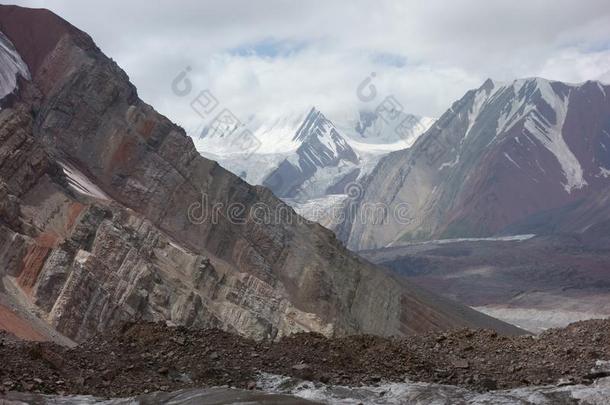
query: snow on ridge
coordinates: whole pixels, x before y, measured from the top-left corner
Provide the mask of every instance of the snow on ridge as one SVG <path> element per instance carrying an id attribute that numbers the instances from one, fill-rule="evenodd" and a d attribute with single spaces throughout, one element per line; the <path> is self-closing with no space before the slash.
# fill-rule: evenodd
<path id="1" fill-rule="evenodd" d="M 20 76 L 30 81 L 30 74 L 27 65 L 23 60 L 9 39 L 0 31 L 0 99 L 13 92 L 17 87 L 17 78 Z"/>
<path id="2" fill-rule="evenodd" d="M 601 92 L 603 93 L 604 97 L 606 97 L 606 93 L 604 85 L 599 81 L 596 81 L 596 83 Z"/>
<path id="3" fill-rule="evenodd" d="M 371 155 L 382 154 L 410 147 L 437 120 L 427 117 L 413 116 L 413 126 L 407 130 L 401 127 L 402 132 L 398 134 L 394 126 L 380 118 L 375 119 L 372 126 L 366 128 L 366 134 L 361 134 L 355 129 L 359 119 L 355 118 L 361 113 L 355 115 L 350 113 L 340 114 L 336 117 L 328 117 L 313 106 L 298 113 L 291 113 L 277 116 L 254 127 L 247 125 L 259 142 L 256 150 L 241 150 L 226 139 L 238 135 L 243 128 L 219 128 L 220 132 L 208 129 L 204 137 L 198 136 L 205 130 L 205 126 L 189 131 L 197 150 L 203 155 L 217 160 L 223 158 L 233 160 L 245 155 L 249 156 L 254 153 L 258 156 L 282 154 L 286 157 L 296 151 L 303 143 L 304 139 L 295 139 L 295 135 L 307 120 L 320 120 L 320 141 L 336 153 L 337 147 L 349 146 L 356 152 Z M 344 141 L 330 135 L 332 127 Z M 403 113 L 405 117 L 410 115 Z M 315 117 L 310 116 L 313 112 Z"/>
<path id="4" fill-rule="evenodd" d="M 556 116 L 555 123 L 549 122 L 545 117 L 540 114 L 529 114 L 525 124 L 525 129 L 535 136 L 539 142 L 543 145 L 555 156 L 563 170 L 566 180 L 563 188 L 569 193 L 575 189 L 579 189 L 587 185 L 582 168 L 578 159 L 570 149 L 563 137 L 563 129 L 569 106 L 569 95 L 564 98 L 557 96 L 552 89 L 549 82 L 541 82 L 538 87 L 545 101 L 555 112 Z"/>
<path id="5" fill-rule="evenodd" d="M 597 83 L 603 87 L 604 85 L 601 81 L 597 80 L 590 80 L 582 82 L 567 82 L 543 78 L 544 77 L 537 77 L 529 77 L 517 79 L 510 81 L 499 81 L 491 80 L 496 86 L 501 87 L 514 87 L 517 91 L 525 85 L 530 83 L 534 83 L 537 85 L 542 85 L 556 83 L 560 83 L 566 86 L 574 88 L 581 87 L 589 82 Z"/>
<path id="6" fill-rule="evenodd" d="M 483 110 L 485 106 L 489 101 L 500 89 L 504 88 L 504 86 L 489 79 L 481 88 L 476 91 L 472 104 L 468 112 L 468 126 L 463 139 L 467 138 L 471 130 L 475 124 L 480 114 Z M 491 83 L 491 88 L 486 84 Z"/>
<path id="7" fill-rule="evenodd" d="M 339 147 L 345 148 L 346 144 L 345 140 L 339 135 L 336 129 L 332 123 L 321 113 L 318 118 L 322 120 L 318 126 L 319 130 L 316 133 L 317 137 L 323 145 L 332 152 L 334 156 L 337 156 L 339 152 Z"/>
<path id="8" fill-rule="evenodd" d="M 385 118 L 373 111 L 359 110 L 356 115 L 347 113 L 328 116 L 335 126 L 353 148 L 373 152 L 393 151 L 408 148 L 425 132 L 429 129 L 436 120 L 432 118 L 418 116 L 398 111 L 398 118 L 390 120 Z"/>
<path id="9" fill-rule="evenodd" d="M 302 143 L 293 139 L 294 135 L 304 121 L 306 114 L 300 113 L 276 117 L 260 125 L 253 127 L 249 124 L 238 128 L 221 127 L 215 132 L 204 125 L 189 133 L 197 149 L 203 156 L 237 157 L 254 153 L 258 155 L 267 155 L 286 154 L 294 152 Z M 239 136 L 244 128 L 250 129 L 258 141 L 255 151 L 251 148 L 244 150 L 239 147 L 240 142 L 233 144 L 229 139 L 234 136 Z M 206 131 L 205 136 L 200 136 L 202 131 Z"/>
<path id="10" fill-rule="evenodd" d="M 515 124 L 523 121 L 524 130 L 533 136 L 548 150 L 553 154 L 561 166 L 566 182 L 562 185 L 569 194 L 575 189 L 579 189 L 587 185 L 582 168 L 578 159 L 570 149 L 563 137 L 563 129 L 569 106 L 570 93 L 564 96 L 555 93 L 550 81 L 545 79 L 536 78 L 515 80 L 511 86 L 514 92 L 514 98 L 508 109 L 499 117 L 497 124 L 497 134 L 507 133 Z M 537 100 L 532 99 L 532 94 L 539 94 L 542 101 L 548 105 L 555 113 L 555 122 L 552 122 L 538 110 Z M 523 94 L 520 90 L 525 86 L 535 86 L 536 92 L 529 94 Z"/>
<path id="11" fill-rule="evenodd" d="M 610 170 L 604 167 L 599 167 L 600 170 L 596 177 L 605 178 L 610 178 Z"/>

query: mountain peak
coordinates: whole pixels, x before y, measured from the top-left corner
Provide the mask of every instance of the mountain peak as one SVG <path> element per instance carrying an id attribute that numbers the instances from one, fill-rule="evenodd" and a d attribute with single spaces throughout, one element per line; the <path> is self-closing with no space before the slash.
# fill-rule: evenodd
<path id="1" fill-rule="evenodd" d="M 327 119 L 323 113 L 322 113 L 314 107 L 312 107 L 299 128 L 296 132 L 293 138 L 294 141 L 306 142 L 309 138 L 319 136 L 321 133 L 331 131 L 336 131 L 334 124 Z"/>
<path id="2" fill-rule="evenodd" d="M 486 79 L 480 88 L 481 89 L 491 89 L 495 87 L 496 87 L 496 83 L 493 79 L 489 78 L 487 79 Z"/>

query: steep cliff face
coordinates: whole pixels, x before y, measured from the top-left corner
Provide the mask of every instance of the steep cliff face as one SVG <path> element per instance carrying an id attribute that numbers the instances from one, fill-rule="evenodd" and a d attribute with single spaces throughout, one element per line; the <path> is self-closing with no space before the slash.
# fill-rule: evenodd
<path id="1" fill-rule="evenodd" d="M 338 232 L 354 250 L 381 247 L 412 240 L 490 236 L 505 232 L 516 233 L 566 231 L 580 231 L 608 217 L 601 211 L 603 218 L 591 217 L 572 227 L 567 224 L 568 218 L 562 214 L 574 210 L 576 205 L 595 205 L 610 185 L 610 88 L 598 82 L 568 84 L 533 78 L 506 83 L 486 82 L 479 89 L 471 91 L 458 101 L 407 151 L 396 152 L 383 159 L 365 182 L 362 198 L 350 206 L 351 219 Z M 365 206 L 382 204 L 390 214 L 400 205 L 408 207 L 409 214 L 398 219 L 389 214 L 376 223 L 359 220 Z M 553 213 L 554 222 L 542 227 L 541 218 L 551 218 Z"/>
<path id="2" fill-rule="evenodd" d="M 0 5 L 0 29 L 29 67 L 32 80 L 21 80 L 18 90 L 0 113 L 0 273 L 3 277 L 2 297 L 24 312 L 34 313 L 64 335 L 77 341 L 125 319 L 166 320 L 190 326 L 216 326 L 253 337 L 276 337 L 298 331 L 317 331 L 328 335 L 364 332 L 388 335 L 409 333 L 459 326 L 491 327 L 511 334 L 517 329 L 398 281 L 346 250 L 329 231 L 301 218 L 264 188 L 251 186 L 198 153 L 184 131 L 141 101 L 125 73 L 99 50 L 88 36 L 47 11 Z"/>

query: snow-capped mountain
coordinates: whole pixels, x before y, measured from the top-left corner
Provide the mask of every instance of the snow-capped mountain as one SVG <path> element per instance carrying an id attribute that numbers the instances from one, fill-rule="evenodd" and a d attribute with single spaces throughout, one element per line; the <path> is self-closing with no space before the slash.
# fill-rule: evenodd
<path id="1" fill-rule="evenodd" d="M 254 147 L 242 149 L 240 143 L 234 141 L 244 128 L 232 126 L 210 126 L 203 129 L 200 136 L 193 137 L 198 151 L 203 155 L 214 160 L 252 184 L 261 184 L 267 186 L 278 196 L 286 200 L 300 213 L 310 219 L 319 221 L 326 225 L 331 225 L 314 212 L 327 212 L 330 206 L 334 206 L 342 201 L 346 185 L 358 180 L 371 171 L 382 157 L 392 151 L 408 148 L 433 123 L 432 119 L 394 111 L 392 121 L 375 112 L 359 111 L 355 114 L 343 114 L 332 120 L 315 107 L 301 114 L 291 114 L 277 118 L 252 130 L 257 142 Z M 396 123 L 401 125 L 399 132 Z"/>
<path id="2" fill-rule="evenodd" d="M 294 135 L 302 124 L 307 115 L 306 111 L 296 114 L 289 114 L 275 118 L 254 128 L 243 125 L 242 127 L 212 124 L 201 129 L 193 130 L 191 136 L 198 151 L 204 156 L 217 161 L 223 166 L 252 184 L 262 184 L 263 180 L 287 157 L 295 152 L 302 143 L 294 139 Z M 231 141 L 239 138 L 240 132 L 246 128 L 251 130 L 256 141 L 243 147 L 242 143 Z"/>
<path id="3" fill-rule="evenodd" d="M 409 150 L 393 153 L 383 159 L 363 183 L 364 192 L 360 201 L 353 202 L 349 208 L 351 220 L 344 222 L 337 230 L 354 250 L 398 244 L 402 241 L 454 237 L 490 236 L 505 232 L 526 233 L 535 225 L 539 231 L 552 232 L 562 228 L 560 211 L 566 212 L 610 187 L 610 87 L 597 82 L 570 84 L 533 78 L 504 83 L 487 80 L 479 89 L 470 91 L 450 108 Z M 388 215 L 382 222 L 360 220 L 361 207 L 368 204 L 384 204 Z M 554 211 L 555 223 L 542 227 L 539 220 Z M 408 207 L 408 218 L 403 215 L 397 219 L 393 212 L 399 207 Z"/>
<path id="4" fill-rule="evenodd" d="M 17 86 L 18 77 L 20 76 L 26 79 L 30 78 L 28 67 L 17 52 L 9 39 L 0 31 L 0 100 L 13 92 Z"/>
<path id="5" fill-rule="evenodd" d="M 337 130 L 333 123 L 326 118 L 320 111 L 312 108 L 292 139 L 300 145 L 295 152 L 282 161 L 263 181 L 263 185 L 273 190 L 276 195 L 282 198 L 295 198 L 301 201 L 328 194 L 339 194 L 332 190 L 340 183 L 344 182 L 350 178 L 354 180 L 358 177 L 360 158 L 347 141 Z"/>

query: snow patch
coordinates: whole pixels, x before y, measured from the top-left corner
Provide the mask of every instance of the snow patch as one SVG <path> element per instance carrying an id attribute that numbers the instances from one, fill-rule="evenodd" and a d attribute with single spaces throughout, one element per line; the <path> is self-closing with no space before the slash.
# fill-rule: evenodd
<path id="1" fill-rule="evenodd" d="M 499 88 L 498 88 L 494 82 L 493 88 L 489 89 L 484 88 L 477 91 L 474 97 L 473 103 L 471 107 L 468 112 L 468 126 L 464 138 L 468 137 L 471 130 L 475 124 L 482 110 L 489 100 L 491 96 L 495 94 Z"/>
<path id="2" fill-rule="evenodd" d="M 521 169 L 520 165 L 513 160 L 508 153 L 505 152 L 503 153 L 506 158 L 518 168 Z"/>
<path id="3" fill-rule="evenodd" d="M 63 162 L 59 162 L 68 180 L 69 185 L 72 189 L 81 194 L 94 198 L 102 200 L 110 200 L 110 197 L 105 193 L 96 185 L 84 175 L 84 174 L 74 167 Z"/>
<path id="4" fill-rule="evenodd" d="M 75 261 L 78 263 L 82 265 L 86 263 L 89 258 L 93 255 L 89 252 L 82 250 L 78 250 L 78 251 L 75 257 Z"/>
<path id="5" fill-rule="evenodd" d="M 454 159 L 453 161 L 445 162 L 440 165 L 438 170 L 440 171 L 447 167 L 451 168 L 452 167 L 456 165 L 459 161 L 460 160 L 460 156 L 461 155 L 457 154 Z"/>
<path id="6" fill-rule="evenodd" d="M 601 177 L 606 178 L 610 177 L 610 170 L 604 167 L 599 167 L 600 171 L 597 175 L 596 177 Z"/>
<path id="7" fill-rule="evenodd" d="M 542 79 L 527 79 L 513 82 L 513 89 L 516 96 L 508 109 L 500 117 L 497 124 L 497 133 L 500 134 L 509 131 L 517 122 L 523 122 L 526 133 L 530 134 L 555 156 L 561 167 L 566 180 L 562 187 L 570 194 L 574 189 L 579 189 L 587 185 L 580 163 L 565 141 L 562 133 L 569 106 L 569 94 L 564 97 L 556 94 L 549 81 Z M 525 85 L 535 86 L 536 92 L 542 99 L 555 113 L 555 122 L 552 122 L 541 113 L 530 96 L 518 97 L 520 90 Z"/>
<path id="8" fill-rule="evenodd" d="M 30 81 L 30 74 L 27 66 L 18 53 L 9 39 L 0 31 L 0 99 L 12 93 L 17 87 L 18 75 Z"/>
<path id="9" fill-rule="evenodd" d="M 434 243 L 443 244 L 447 243 L 477 241 L 522 241 L 530 239 L 536 236 L 535 234 L 522 234 L 518 235 L 514 235 L 494 237 L 476 238 L 461 238 L 447 239 L 443 239 L 432 241 Z"/>

